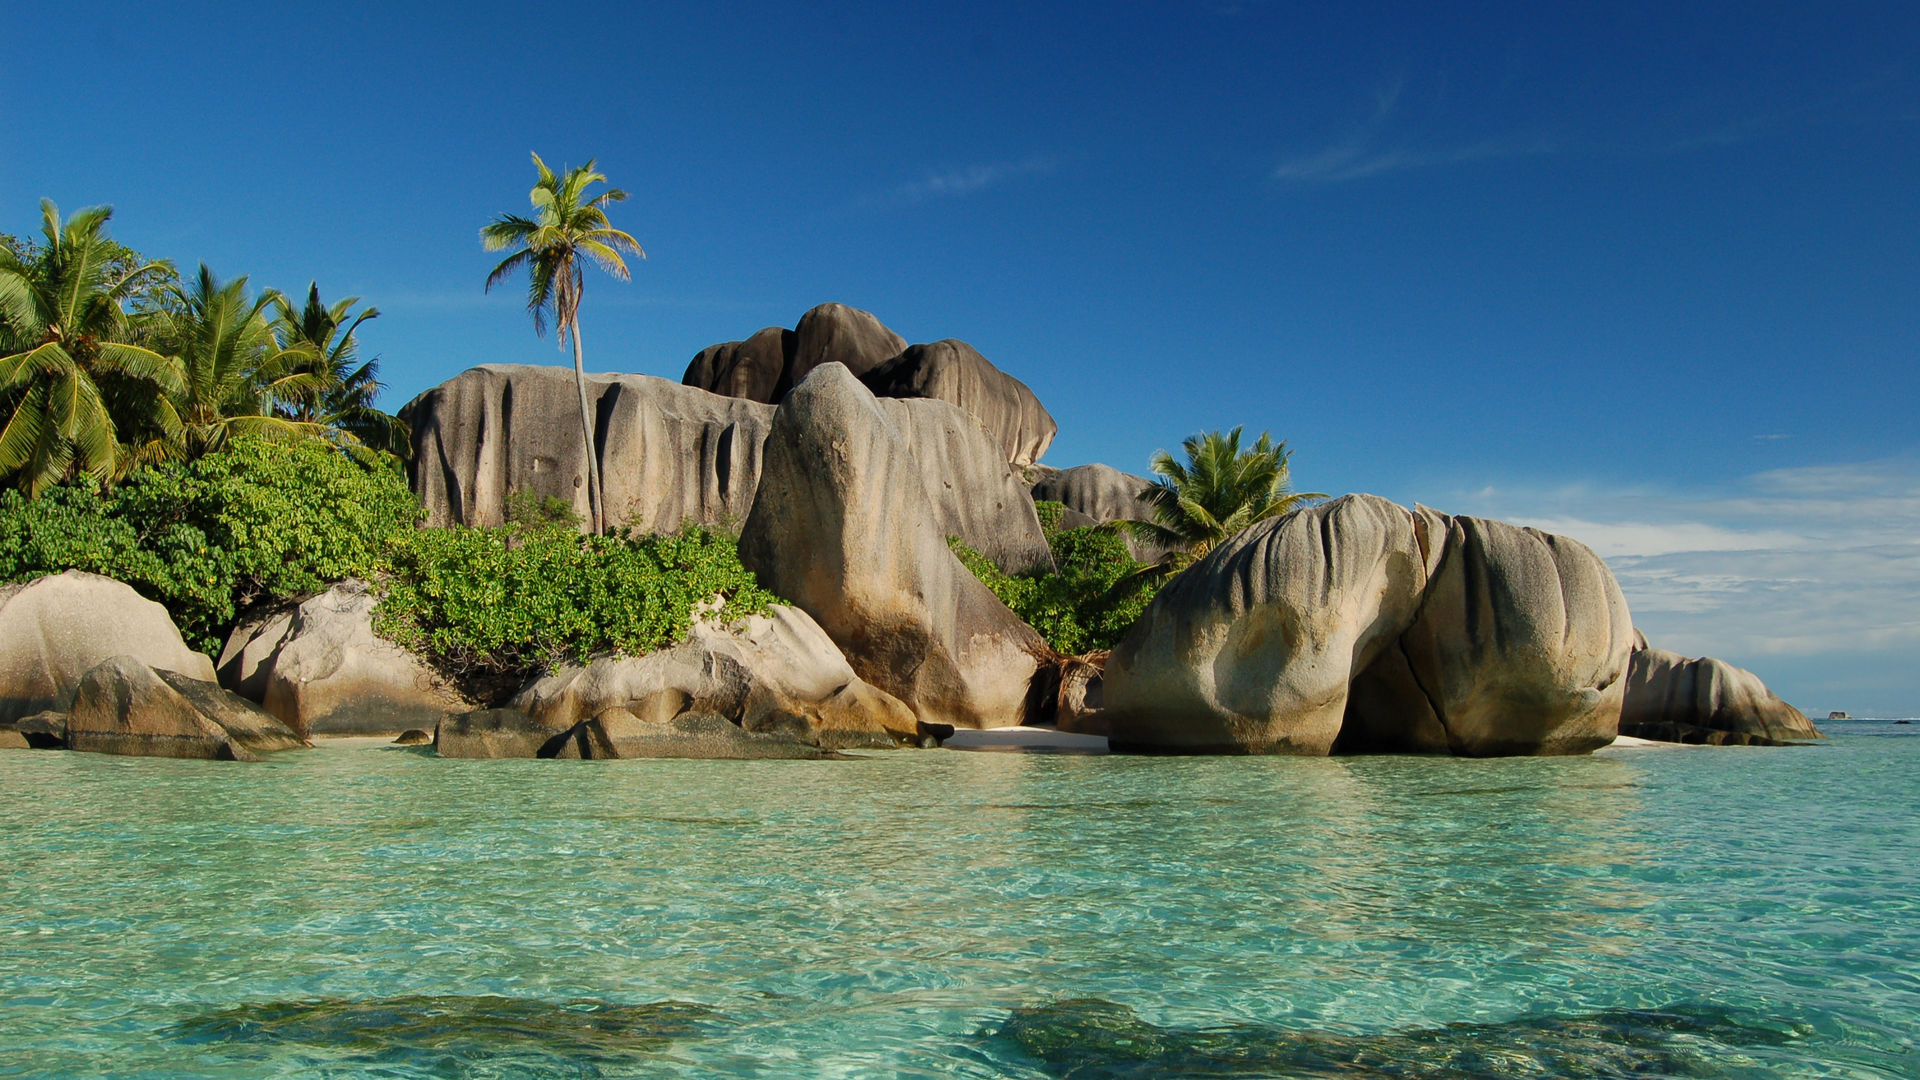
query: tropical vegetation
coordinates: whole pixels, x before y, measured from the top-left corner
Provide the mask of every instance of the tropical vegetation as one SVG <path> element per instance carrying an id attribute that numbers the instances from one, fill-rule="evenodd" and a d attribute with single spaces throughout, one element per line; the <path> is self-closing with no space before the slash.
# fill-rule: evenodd
<path id="1" fill-rule="evenodd" d="M 480 230 L 486 251 L 517 249 L 494 268 L 486 279 L 486 289 L 524 269 L 528 277 L 527 306 L 539 335 L 551 320 L 562 346 L 571 343 L 587 469 L 592 532 L 598 536 L 606 531 L 604 491 L 593 440 L 593 422 L 586 391 L 578 312 L 585 285 L 585 264 L 590 261 L 618 280 L 631 280 L 622 251 L 646 258 L 634 237 L 611 226 L 605 207 L 628 198 L 627 192 L 613 187 L 587 199 L 587 189 L 608 179 L 596 171 L 594 160 L 558 176 L 535 154 L 531 155 L 539 176 L 530 193 L 534 216 L 503 214 Z"/>
<path id="2" fill-rule="evenodd" d="M 1021 619 L 1038 631 L 1059 654 L 1076 655 L 1112 648 L 1139 617 L 1157 590 L 1158 580 L 1140 572 L 1146 567 L 1132 558 L 1124 540 L 1110 524 L 1062 529 L 1063 505 L 1042 500 L 1036 507 L 1058 570 L 1010 576 L 983 555 L 952 538 L 949 542 L 963 564 Z"/>
<path id="3" fill-rule="evenodd" d="M 1227 432 L 1214 431 L 1195 434 L 1182 442 L 1188 460 L 1181 462 L 1163 449 L 1152 457 L 1151 468 L 1159 477 L 1140 493 L 1153 512 L 1150 520 L 1121 523 L 1135 538 L 1164 548 L 1166 552 L 1148 571 L 1161 577 L 1183 570 L 1230 537 L 1252 525 L 1326 497 L 1322 492 L 1295 492 L 1291 487 L 1289 448 L 1263 432 L 1251 447 L 1242 447 L 1242 426 Z"/>

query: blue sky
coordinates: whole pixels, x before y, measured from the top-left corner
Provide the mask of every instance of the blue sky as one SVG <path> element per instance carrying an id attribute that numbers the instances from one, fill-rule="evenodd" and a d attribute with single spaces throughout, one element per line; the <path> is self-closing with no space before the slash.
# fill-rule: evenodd
<path id="1" fill-rule="evenodd" d="M 495 213 L 524 208 L 533 149 L 557 166 L 593 158 L 632 198 L 614 216 L 648 248 L 631 284 L 591 281 L 582 315 L 590 367 L 678 377 L 692 354 L 834 299 L 869 309 L 914 342 L 959 336 L 1032 386 L 1062 425 L 1049 463 L 1107 462 L 1133 471 L 1192 431 L 1243 424 L 1290 439 L 1299 483 L 1552 525 L 1606 554 L 1655 643 L 1750 665 L 1805 709 L 1920 713 L 1920 4 L 1303 5 L 1243 2 L 1082 5 L 577 5 L 544 24 L 522 6 L 464 5 L 456 16 L 382 3 L 305 14 L 246 6 L 10 5 L 0 23 L 10 54 L 0 89 L 0 231 L 30 232 L 43 195 L 67 209 L 112 203 L 115 236 L 140 250 L 281 288 L 361 295 L 384 312 L 362 335 L 382 357 L 392 405 L 477 362 L 561 362 L 533 333 L 516 290 L 485 296 L 477 228 Z"/>

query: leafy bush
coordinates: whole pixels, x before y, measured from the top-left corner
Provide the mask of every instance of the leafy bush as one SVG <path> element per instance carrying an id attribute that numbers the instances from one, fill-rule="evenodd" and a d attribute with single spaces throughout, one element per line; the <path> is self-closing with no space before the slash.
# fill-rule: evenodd
<path id="1" fill-rule="evenodd" d="M 689 524 L 679 535 L 643 536 L 623 532 L 601 537 L 582 537 L 564 517 L 545 524 L 527 521 L 492 529 L 457 528 L 420 530 L 398 539 L 391 547 L 387 593 L 376 614 L 376 629 L 458 675 L 532 673 L 569 661 L 584 663 L 600 652 L 640 653 L 668 646 L 688 635 L 696 607 L 719 595 L 730 618 L 764 611 L 776 598 L 760 588 L 739 560 L 736 543 L 710 530 Z"/>
<path id="2" fill-rule="evenodd" d="M 1158 580 L 1137 575 L 1142 565 L 1132 558 L 1123 539 L 1107 524 L 1062 530 L 1059 526 L 1064 508 L 1059 503 L 1043 501 L 1036 505 L 1059 571 L 1055 573 L 1008 575 L 986 557 L 951 538 L 950 544 L 962 563 L 1024 621 L 1035 628 L 1057 652 L 1074 655 L 1113 647 L 1141 614 L 1157 589 Z"/>
<path id="3" fill-rule="evenodd" d="M 76 569 L 112 576 L 166 607 L 192 647 L 217 653 L 239 613 L 259 602 L 305 596 L 345 577 L 370 577 L 381 569 L 389 540 L 413 531 L 419 517 L 416 501 L 398 474 L 389 469 L 369 469 L 317 438 L 283 443 L 236 437 L 223 449 L 190 462 L 173 461 L 139 470 L 117 489 L 103 494 L 82 488 L 57 486 L 34 500 L 10 490 L 0 495 L 0 581 L 15 581 Z"/>

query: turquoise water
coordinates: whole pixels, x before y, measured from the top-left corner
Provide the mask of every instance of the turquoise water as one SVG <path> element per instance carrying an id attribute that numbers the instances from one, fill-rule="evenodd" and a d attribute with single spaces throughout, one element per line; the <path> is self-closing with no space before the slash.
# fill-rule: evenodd
<path id="1" fill-rule="evenodd" d="M 1589 759 L 1141 759 L 902 751 L 846 762 L 443 761 L 413 750 L 332 747 L 245 765 L 38 752 L 0 752 L 0 1076 L 517 1077 L 635 1076 L 1012 1077 L 1920 1076 L 1920 738 L 1883 723 L 1855 724 L 1815 748 L 1614 750 Z"/>

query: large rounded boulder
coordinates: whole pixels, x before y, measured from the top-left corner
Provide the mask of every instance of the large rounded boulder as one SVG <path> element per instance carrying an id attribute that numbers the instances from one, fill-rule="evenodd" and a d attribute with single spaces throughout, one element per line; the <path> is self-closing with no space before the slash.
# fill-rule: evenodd
<path id="1" fill-rule="evenodd" d="M 305 744 L 295 733 L 256 706 L 208 681 L 165 669 L 155 669 L 133 656 L 114 656 L 88 670 L 78 684 L 65 722 L 66 746 L 75 751 L 137 756 L 252 761 L 267 753 L 301 748 Z"/>
<path id="2" fill-rule="evenodd" d="M 1662 741 L 1722 745 L 1780 745 L 1821 739 L 1825 737 L 1801 711 L 1776 696 L 1756 674 L 1714 658 L 1689 658 L 1664 649 L 1642 648 L 1632 654 L 1620 722 L 1620 734 Z"/>
<path id="3" fill-rule="evenodd" d="M 1413 622 L 1437 556 L 1432 534 L 1445 528 L 1433 515 L 1420 515 L 1373 495 L 1351 495 L 1250 527 L 1168 582 L 1109 658 L 1104 678 L 1105 715 L 1114 749 L 1162 753 L 1255 753 L 1328 754 L 1341 733 L 1352 675 L 1372 663 Z"/>
<path id="4" fill-rule="evenodd" d="M 792 357 L 780 395 L 801 382 L 813 371 L 823 365 L 837 363 L 846 367 L 854 376 L 859 377 L 905 351 L 908 343 L 869 312 L 839 303 L 830 302 L 818 305 L 806 312 L 796 326 Z"/>
<path id="5" fill-rule="evenodd" d="M 394 734 L 413 728 L 432 730 L 444 717 L 473 710 L 474 706 L 420 658 L 374 633 L 372 622 L 377 599 L 362 582 L 348 580 L 272 618 L 239 627 L 229 639 L 217 670 L 223 684 L 256 702 L 300 734 L 368 735 Z"/>
<path id="6" fill-rule="evenodd" d="M 1153 484 L 1146 478 L 1126 473 L 1107 465 L 1095 463 L 1059 469 L 1039 465 L 1029 466 L 1030 492 L 1034 500 L 1058 502 L 1093 523 L 1107 523 L 1131 520 L 1148 521 L 1153 519 L 1152 507 L 1140 494 Z M 1122 533 L 1131 555 L 1142 562 L 1154 562 L 1167 553 L 1167 547 L 1134 537 L 1131 533 Z"/>
<path id="7" fill-rule="evenodd" d="M 211 682 L 215 676 L 210 658 L 189 648 L 165 608 L 114 579 L 75 570 L 0 588 L 0 722 L 14 721 L 45 711 L 66 712 L 83 676 L 93 667 L 115 656 L 130 656 L 147 665 Z"/>
<path id="8" fill-rule="evenodd" d="M 1051 651 L 1037 633 L 1017 618 L 961 564 L 948 547 L 946 531 L 929 498 L 921 458 L 928 432 L 912 427 L 916 406 L 945 408 L 978 432 L 975 422 L 945 402 L 880 402 L 846 367 L 829 364 L 790 391 L 775 414 L 767 445 L 760 492 L 741 535 L 741 558 L 767 588 L 801 608 L 823 628 L 861 678 L 902 700 L 923 722 L 972 727 L 1012 726 L 1027 718 L 1029 693 Z M 1016 487 L 1014 494 L 1032 515 L 1031 505 Z"/>
<path id="9" fill-rule="evenodd" d="M 1017 467 L 1032 464 L 1043 456 L 1057 432 L 1057 424 L 1025 383 L 999 370 L 966 342 L 949 339 L 930 344 L 914 345 L 864 374 L 861 379 L 877 396 L 893 398 L 926 398 L 947 401 L 979 420 L 999 444 L 1003 460 Z"/>
<path id="10" fill-rule="evenodd" d="M 788 386 L 788 374 L 796 344 L 796 332 L 778 327 L 766 327 L 744 340 L 710 346 L 695 356 L 683 375 L 682 383 L 718 394 L 775 405 Z"/>

